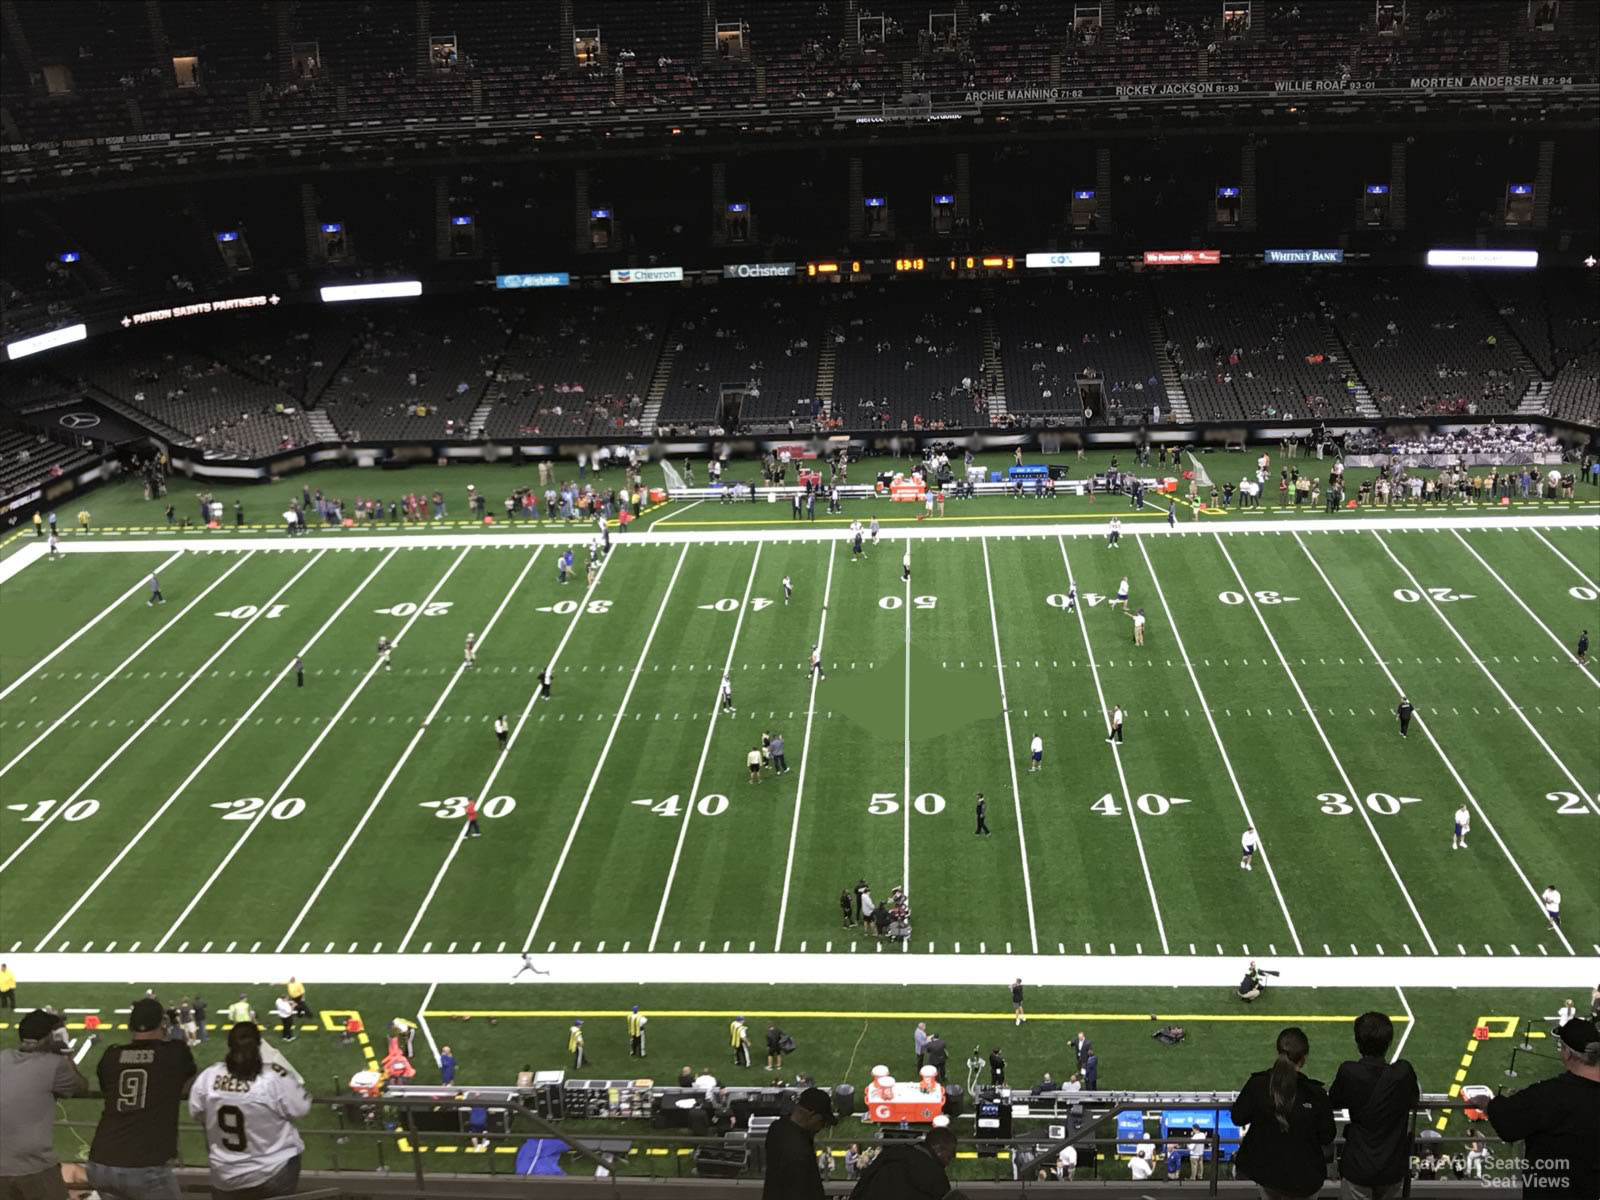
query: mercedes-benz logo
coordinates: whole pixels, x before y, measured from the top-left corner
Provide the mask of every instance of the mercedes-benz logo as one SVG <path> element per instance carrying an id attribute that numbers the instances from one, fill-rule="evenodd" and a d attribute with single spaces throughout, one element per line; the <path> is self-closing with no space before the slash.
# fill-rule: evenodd
<path id="1" fill-rule="evenodd" d="M 91 412 L 84 412 L 80 411 L 66 414 L 59 418 L 59 424 L 63 427 L 76 430 L 88 429 L 98 426 L 101 422 L 101 417 Z"/>

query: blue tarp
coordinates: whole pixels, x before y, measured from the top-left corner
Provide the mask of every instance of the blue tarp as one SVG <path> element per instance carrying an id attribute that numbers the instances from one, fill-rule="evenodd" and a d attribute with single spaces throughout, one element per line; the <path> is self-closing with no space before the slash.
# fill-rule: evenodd
<path id="1" fill-rule="evenodd" d="M 565 1175 L 559 1164 L 559 1156 L 571 1149 L 566 1143 L 557 1139 L 529 1139 L 518 1148 L 514 1168 L 518 1175 L 537 1175 L 552 1176 Z"/>

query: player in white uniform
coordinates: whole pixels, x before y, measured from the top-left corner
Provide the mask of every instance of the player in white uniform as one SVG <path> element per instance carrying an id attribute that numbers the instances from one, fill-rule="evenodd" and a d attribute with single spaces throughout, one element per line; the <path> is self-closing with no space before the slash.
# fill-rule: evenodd
<path id="1" fill-rule="evenodd" d="M 735 711 L 735 707 L 733 702 L 731 681 L 728 676 L 724 675 L 721 681 L 720 690 L 720 701 L 723 709 L 730 712 Z"/>
<path id="2" fill-rule="evenodd" d="M 853 563 L 863 552 L 863 531 L 861 522 L 857 519 L 852 521 L 849 527 L 849 538 L 852 549 L 852 555 L 849 561 Z"/>
<path id="3" fill-rule="evenodd" d="M 903 556 L 902 563 L 903 569 L 902 582 L 909 582 L 911 575 L 911 555 L 908 547 Z"/>
<path id="4" fill-rule="evenodd" d="M 466 635 L 464 647 L 464 661 L 467 666 L 471 667 L 475 667 L 475 656 L 476 636 L 474 632 L 470 632 Z"/>
<path id="5" fill-rule="evenodd" d="M 1558 889 L 1553 885 L 1549 885 L 1540 895 L 1548 918 L 1558 930 L 1561 926 L 1560 908 L 1561 904 L 1561 895 Z"/>
<path id="6" fill-rule="evenodd" d="M 790 575 L 784 575 L 782 582 L 784 597 L 784 603 L 787 606 L 792 596 L 793 587 Z"/>
<path id="7" fill-rule="evenodd" d="M 1253 870 L 1253 859 L 1259 847 L 1259 841 L 1254 828 L 1250 826 L 1241 837 L 1241 853 L 1240 868 L 1246 870 Z"/>
<path id="8" fill-rule="evenodd" d="M 1065 612 L 1070 613 L 1076 612 L 1077 607 L 1077 593 L 1075 584 L 1070 584 L 1066 599 Z"/>
<path id="9" fill-rule="evenodd" d="M 825 674 L 822 669 L 819 646 L 813 645 L 811 650 L 810 667 L 811 673 L 815 675 L 819 682 L 825 678 Z"/>
<path id="10" fill-rule="evenodd" d="M 1452 849 L 1467 848 L 1467 838 L 1470 828 L 1470 812 L 1466 805 L 1462 805 L 1455 811 Z"/>
<path id="11" fill-rule="evenodd" d="M 1109 548 L 1119 548 L 1120 540 L 1121 523 L 1119 518 L 1112 518 L 1109 523 L 1108 541 L 1107 544 Z"/>
<path id="12" fill-rule="evenodd" d="M 1127 577 L 1123 577 L 1120 581 L 1118 587 L 1115 597 L 1110 602 L 1110 606 L 1121 606 L 1126 612 L 1129 592 L 1129 582 Z"/>
<path id="13" fill-rule="evenodd" d="M 391 662 L 392 646 L 387 637 L 381 636 L 378 643 L 378 661 L 387 672 L 391 670 Z"/>
<path id="14" fill-rule="evenodd" d="M 303 1141 L 293 1122 L 309 1113 L 312 1104 L 299 1076 L 276 1051 L 262 1045 L 259 1028 L 253 1022 L 240 1022 L 229 1031 L 226 1060 L 203 1069 L 196 1079 L 189 1096 L 190 1115 L 206 1130 L 212 1187 L 219 1193 L 262 1189 L 260 1194 L 281 1195 L 297 1192 Z"/>
<path id="15" fill-rule="evenodd" d="M 880 532 L 880 524 L 877 517 L 873 516 L 870 520 L 869 528 L 871 543 L 874 548 L 877 546 Z"/>
<path id="16" fill-rule="evenodd" d="M 1035 734 L 1031 739 L 1030 750 L 1031 755 L 1029 768 L 1030 772 L 1042 770 L 1043 741 L 1040 735 Z"/>
<path id="17" fill-rule="evenodd" d="M 51 559 L 59 559 L 62 557 L 58 535 L 53 531 L 49 534 L 48 547 L 48 557 Z"/>

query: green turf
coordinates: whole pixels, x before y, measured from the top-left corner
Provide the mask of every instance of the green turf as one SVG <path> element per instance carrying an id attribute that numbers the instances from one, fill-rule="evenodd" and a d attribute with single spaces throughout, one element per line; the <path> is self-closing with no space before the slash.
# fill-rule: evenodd
<path id="1" fill-rule="evenodd" d="M 1564 953 L 1528 887 L 1561 886 L 1573 948 L 1590 954 L 1600 930 L 1600 888 L 1591 871 L 1600 726 L 1595 667 L 1576 667 L 1566 649 L 1600 614 L 1586 579 L 1600 575 L 1600 544 L 1591 530 L 1452 531 L 1129 538 L 1115 551 L 1093 538 L 918 539 L 908 585 L 892 533 L 858 563 L 842 541 L 633 546 L 611 556 L 592 594 L 556 580 L 553 551 L 500 547 L 188 554 L 163 573 L 168 604 L 147 608 L 141 590 L 17 688 L 2 710 L 4 892 L 34 901 L 8 912 L 5 946 L 326 949 L 587 949 L 800 949 L 840 941 L 835 897 L 858 877 L 911 889 L 917 950 L 1267 953 Z M 13 663 L 36 661 L 149 567 L 144 553 L 36 563 L 0 591 L 29 632 Z M 743 761 L 764 730 L 784 734 L 792 771 L 750 784 Z M 460 844 L 450 797 L 502 797 L 478 839 Z M 1145 647 L 1131 645 L 1131 622 L 1106 601 L 1122 574 L 1151 620 Z M 1475 804 L 1472 850 L 1451 853 L 1449 824 L 1466 790 Z M 809 656 L 827 594 L 823 681 L 810 722 Z M 1129 714 L 1120 758 L 1103 745 L 1102 699 Z M 1236 866 L 1247 809 L 1267 849 L 1252 873 Z M 1395 736 L 1396 684 L 1416 701 L 1423 728 Z M 371 672 L 378 635 L 401 636 L 392 672 Z M 1053 605 L 1071 574 L 1084 598 L 1081 621 Z M 489 726 L 502 713 L 519 732 L 503 764 Z M 718 678 L 728 664 L 737 710 L 713 717 Z M 536 671 L 554 659 L 554 696 L 530 706 Z M 479 667 L 456 678 L 467 631 L 481 634 Z M 973 796 L 988 795 L 991 838 L 973 837 Z M 1034 732 L 1046 739 L 1045 770 L 1028 773 L 1025 748 Z M 304 650 L 306 688 L 284 670 Z M 389 614 L 432 600 L 437 615 Z"/>

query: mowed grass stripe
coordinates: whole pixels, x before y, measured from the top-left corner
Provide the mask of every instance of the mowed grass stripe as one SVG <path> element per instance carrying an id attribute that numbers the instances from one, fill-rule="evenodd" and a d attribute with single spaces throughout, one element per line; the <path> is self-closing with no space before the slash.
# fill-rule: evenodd
<path id="1" fill-rule="evenodd" d="M 1466 656 L 1463 640 L 1479 660 L 1480 671 L 1504 709 L 1514 704 L 1525 735 L 1544 750 L 1569 787 L 1591 797 L 1600 785 L 1600 739 L 1595 738 L 1594 704 L 1600 699 L 1591 683 L 1526 613 L 1509 601 L 1499 587 L 1454 539 L 1405 539 L 1371 535 L 1386 551 L 1385 562 L 1402 573 L 1400 583 L 1415 593 L 1437 585 L 1430 581 L 1443 580 L 1458 594 L 1471 594 L 1472 600 L 1446 601 L 1426 592 L 1416 607 L 1432 617 L 1426 638 L 1434 657 L 1446 657 L 1447 648 Z M 1531 589 L 1552 588 L 1563 567 L 1554 561 L 1526 582 Z"/>
<path id="2" fill-rule="evenodd" d="M 8 629 L 22 636 L 8 636 L 0 646 L 0 703 L 5 700 L 34 673 L 55 660 L 144 588 L 146 578 L 153 571 L 163 572 L 183 556 L 181 550 L 168 554 L 156 552 L 126 556 L 119 568 L 108 570 L 93 557 L 79 556 L 46 564 L 49 569 L 30 569 L 0 584 L 0 609 L 6 613 Z"/>
<path id="3" fill-rule="evenodd" d="M 1426 945 L 1404 908 L 1402 895 L 1375 847 L 1372 836 L 1356 816 L 1335 817 L 1322 814 L 1318 794 L 1344 792 L 1342 782 L 1252 610 L 1242 600 L 1236 578 L 1210 534 L 1162 542 L 1150 552 L 1183 631 L 1193 664 L 1229 753 L 1307 953 L 1344 953 L 1355 943 L 1365 951 L 1380 943 L 1388 953 L 1426 953 Z M 1370 738 L 1383 712 L 1367 715 L 1368 694 L 1358 675 L 1356 646 L 1338 639 L 1331 618 L 1314 612 L 1304 568 L 1291 574 L 1267 555 L 1268 537 L 1235 538 L 1229 548 L 1252 587 L 1277 592 L 1286 615 L 1276 624 L 1280 637 L 1321 638 L 1312 654 L 1296 654 L 1292 666 L 1304 673 L 1313 663 L 1325 672 L 1313 692 L 1325 727 L 1336 721 L 1359 721 L 1346 711 L 1359 697 L 1360 730 Z M 1238 870 L 1240 821 L 1234 817 L 1227 823 L 1236 836 L 1224 863 L 1252 887 L 1271 888 L 1264 875 Z M 1184 720 L 1204 722 L 1191 703 Z M 1208 776 L 1197 777 L 1214 789 Z"/>
<path id="4" fill-rule="evenodd" d="M 752 941 L 764 949 L 779 917 L 794 804 L 800 781 L 799 763 L 810 691 L 809 654 L 818 629 L 829 546 L 825 543 L 778 543 L 763 548 L 752 595 L 774 598 L 774 605 L 747 610 L 732 666 L 736 713 L 720 715 L 712 735 L 699 794 L 723 793 L 729 797 L 729 812 L 716 816 L 697 810 L 687 826 L 676 877 L 657 939 L 657 949 L 714 935 L 716 948 L 728 939 L 736 950 L 747 950 Z M 763 769 L 760 784 L 749 784 L 745 760 L 764 732 L 782 734 L 790 770 L 786 775 Z M 796 599 L 784 607 L 780 582 L 785 574 L 800 582 Z M 721 881 L 715 889 L 702 886 L 708 878 Z"/>
<path id="5" fill-rule="evenodd" d="M 306 802 L 305 813 L 283 821 L 264 811 L 242 830 L 234 823 L 239 842 L 230 846 L 208 879 L 217 881 L 192 897 L 166 937 L 168 945 L 215 937 L 218 930 L 234 930 L 272 945 L 295 915 L 368 805 L 379 784 L 409 742 L 417 719 L 427 712 L 460 663 L 466 631 L 480 631 L 523 561 L 522 553 L 480 548 L 435 554 L 424 561 L 424 572 L 405 581 L 418 612 L 402 617 L 370 612 L 368 667 L 346 676 L 335 694 L 337 706 L 312 739 L 303 739 L 276 764 L 267 795 L 301 796 Z M 386 721 L 374 706 L 401 693 L 416 710 L 406 720 Z M 395 643 L 393 672 L 376 669 L 375 644 L 380 631 Z M 308 821 L 319 832 L 315 851 L 302 850 Z M 428 672 L 396 687 L 396 673 L 406 668 Z M 451 606 L 438 616 L 426 616 L 428 603 Z M 373 603 L 360 609 L 388 607 L 375 591 Z M 271 897 L 270 909 L 259 901 Z"/>
<path id="6" fill-rule="evenodd" d="M 1506 858 L 1483 829 L 1477 830 L 1469 852 L 1450 851 L 1453 813 L 1466 799 L 1417 727 L 1401 739 L 1392 709 L 1398 698 L 1381 668 L 1368 666 L 1361 687 L 1376 715 L 1356 706 L 1364 720 L 1327 722 L 1336 745 L 1362 764 L 1356 784 L 1364 793 L 1362 800 L 1446 953 L 1460 946 L 1480 954 L 1486 942 L 1503 952 L 1511 944 L 1529 952 L 1542 941 L 1557 946 Z M 1527 787 L 1517 777 L 1531 766 L 1513 718 L 1494 716 L 1478 669 L 1443 652 L 1443 632 L 1424 604 L 1395 600 L 1392 586 L 1406 581 L 1371 538 L 1303 537 L 1304 544 L 1362 628 L 1500 832 L 1513 857 L 1540 887 L 1550 843 L 1542 838 L 1530 845 L 1527 802 L 1506 803 Z M 1315 572 L 1306 589 L 1322 634 L 1299 644 L 1337 644 L 1348 658 L 1369 653 Z M 1270 551 L 1282 559 L 1281 572 L 1310 566 L 1292 540 L 1283 549 L 1275 538 Z M 1494 904 L 1462 904 L 1462 890 L 1467 884 L 1497 898 Z M 1377 792 L 1379 806 L 1394 808 L 1383 796 L 1415 797 L 1390 815 L 1364 800 Z M 1308 679 L 1320 687 L 1321 674 L 1308 667 Z"/>
<path id="7" fill-rule="evenodd" d="M 168 730 L 186 738 L 190 752 L 183 760 L 140 762 L 132 805 L 139 825 L 213 747 L 223 731 L 212 728 L 235 718 L 268 691 L 246 728 L 237 733 L 188 784 L 169 813 L 152 828 L 61 934 L 76 944 L 92 936 L 142 940 L 149 949 L 256 814 L 263 812 L 282 778 L 321 731 L 371 662 L 378 631 L 394 633 L 400 620 L 373 612 L 402 600 L 413 585 L 407 573 L 428 569 L 434 578 L 459 551 L 397 553 L 374 578 L 372 572 L 390 552 L 331 552 L 287 595 L 282 617 L 257 621 L 230 657 L 238 676 L 207 680 L 187 727 Z M 316 844 L 320 834 L 312 795 L 295 789 L 282 798 L 285 813 L 300 807 L 287 802 L 292 797 L 306 802 L 297 815 L 274 821 L 296 830 L 300 839 L 291 861 Z M 297 687 L 291 674 L 273 686 L 285 666 L 323 624 L 370 576 L 372 580 L 304 657 L 306 687 Z M 165 876 L 172 881 L 154 892 L 148 881 Z M 306 557 L 296 554 L 281 559 L 303 565 Z"/>
<path id="8" fill-rule="evenodd" d="M 904 820 L 899 805 L 904 801 L 906 688 L 905 611 L 880 606 L 886 596 L 905 603 L 900 564 L 906 541 L 884 536 L 875 549 L 866 538 L 863 556 L 854 556 L 842 534 L 836 545 L 827 638 L 823 653 L 826 678 L 817 685 L 815 718 L 807 756 L 804 804 L 795 833 L 795 851 L 782 949 L 817 951 L 832 941 L 837 952 L 847 952 L 854 941 L 871 950 L 862 928 L 844 929 L 837 902 L 840 891 L 867 879 L 875 900 L 886 900 L 893 885 L 900 882 L 905 852 Z M 815 568 L 796 579 L 801 626 L 814 630 L 825 570 L 820 558 Z M 915 593 L 922 593 L 924 569 L 956 543 L 923 543 L 914 552 Z M 912 899 L 914 932 L 925 942 L 918 905 L 921 887 Z M 795 679 L 796 729 L 810 691 L 802 693 Z M 919 822 L 967 819 L 949 811 L 939 816 L 910 814 Z M 787 816 L 788 784 L 784 781 L 779 810 Z"/>
<path id="9" fill-rule="evenodd" d="M 1500 833 L 1492 817 L 1483 807 L 1474 790 L 1461 774 L 1433 732 L 1431 721 L 1420 712 L 1413 715 L 1413 728 L 1435 750 L 1436 756 L 1463 799 L 1467 824 L 1477 827 L 1481 840 L 1491 840 L 1522 885 L 1527 900 L 1538 911 L 1542 910 L 1539 892 L 1529 881 L 1525 872 Z M 1405 694 L 1405 689 L 1354 615 L 1344 603 L 1338 589 L 1334 587 L 1302 539 L 1297 536 L 1296 540 L 1306 558 L 1362 640 L 1372 660 L 1379 665 L 1395 694 Z M 1564 950 L 1571 954 L 1574 948 L 1558 928 L 1553 932 Z M 1460 849 L 1453 836 L 1452 849 Z"/>
<path id="10" fill-rule="evenodd" d="M 215 604 L 222 601 L 231 610 L 243 594 L 236 584 L 241 569 L 253 552 L 212 558 L 209 571 L 191 573 L 192 583 L 178 580 L 181 591 L 163 593 L 169 603 L 150 605 L 144 595 L 126 602 L 114 644 L 102 655 L 92 643 L 108 621 L 60 657 L 52 669 L 27 682 L 4 707 L 2 719 L 10 718 L 11 733 L 5 739 L 8 751 L 0 757 L 0 775 L 10 772 L 26 747 L 57 722 L 94 719 L 93 704 L 114 683 L 123 678 L 175 679 L 197 663 L 181 657 L 183 627 L 206 622 Z M 260 603 L 267 593 L 249 593 L 251 601 Z"/>
<path id="11" fill-rule="evenodd" d="M 568 645 L 549 700 L 536 707 L 495 789 L 516 801 L 513 815 L 483 822 L 484 836 L 463 847 L 412 936 L 409 948 L 442 950 L 451 944 L 520 947 L 575 818 L 682 547 L 639 544 L 615 549 L 595 595 L 609 607 L 585 616 Z M 709 676 L 699 648 L 686 658 L 682 634 L 694 626 L 692 591 L 712 553 L 696 546 L 690 550 L 609 761 L 633 760 L 653 730 L 669 760 L 691 737 L 689 723 L 671 723 L 672 708 L 654 722 L 668 678 L 687 684 Z M 391 839 L 403 834 L 431 848 L 430 866 L 383 903 L 383 918 L 396 935 L 419 907 L 458 828 L 418 811 L 401 814 L 385 832 Z M 553 918 L 569 937 L 583 905 L 616 901 L 620 892 L 591 867 L 573 861 L 564 872 L 572 883 L 555 894 Z M 604 772 L 579 835 L 615 836 L 625 817 L 607 789 Z M 479 786 L 497 753 L 491 739 L 482 748 L 468 747 L 458 769 L 452 795 Z M 653 907 L 666 866 L 662 856 L 658 871 L 621 892 L 639 908 Z M 540 635 L 553 648 L 568 618 L 537 612 L 528 619 L 542 623 Z M 529 680 L 504 703 L 514 713 L 526 702 L 535 681 Z M 575 585 L 555 589 L 534 601 L 541 606 L 572 596 Z M 485 879 L 494 881 L 494 904 L 484 904 Z"/>
<path id="12" fill-rule="evenodd" d="M 1077 616 L 1048 601 L 1051 596 L 1065 598 L 1069 583 L 1060 548 L 1055 538 L 999 539 L 990 543 L 1001 646 L 1005 655 L 1018 754 L 1025 760 L 1032 735 L 1038 734 L 1044 741 L 1044 770 L 1031 774 L 1018 762 L 1042 951 L 1083 953 L 1086 943 L 1099 952 L 1133 953 L 1141 943 L 1152 954 L 1160 945 L 1153 909 L 1144 889 L 1142 867 L 1121 798 L 1121 789 Z M 1099 593 L 1102 572 L 1117 570 L 1121 559 L 1100 555 L 1104 543 L 1089 542 L 1071 559 L 1082 591 Z M 1108 648 L 1110 634 L 1125 635 L 1126 620 L 1097 606 L 1091 611 L 1102 636 L 1094 639 L 1097 653 Z M 1114 795 L 1118 815 L 1112 818 L 1092 808 L 1107 792 Z M 1103 904 L 1108 879 L 1118 881 L 1119 905 Z M 1147 736 L 1148 724 L 1139 720 L 1128 736 Z"/>
<path id="13" fill-rule="evenodd" d="M 137 752 L 151 744 L 171 744 L 166 729 L 188 723 L 196 689 L 220 675 L 231 651 L 248 626 L 230 620 L 210 627 L 192 623 L 172 627 L 180 640 L 167 648 L 185 666 L 172 670 L 170 679 L 132 680 L 111 678 L 69 721 L 58 717 L 49 737 L 51 768 L 23 771 L 6 786 L 6 815 L 19 814 L 16 822 L 5 821 L 7 853 L 0 870 L 10 872 L 27 849 L 63 816 L 82 821 L 98 813 L 101 786 L 136 778 Z M 310 562 L 309 558 L 272 565 L 251 580 L 263 589 L 250 593 L 257 603 L 279 598 Z M 16 750 L 11 761 L 16 764 L 39 743 L 42 731 Z M 240 558 L 231 565 L 233 583 L 256 560 Z M 228 594 L 228 587 L 216 587 L 211 596 Z"/>
<path id="14" fill-rule="evenodd" d="M 1121 703 L 1127 716 L 1121 756 L 1172 950 L 1214 953 L 1219 942 L 1230 954 L 1247 945 L 1258 951 L 1274 945 L 1286 953 L 1294 941 L 1282 914 L 1274 879 L 1259 860 L 1249 871 L 1240 870 L 1240 839 L 1247 826 L 1186 671 L 1167 668 L 1164 663 L 1182 657 L 1151 579 L 1149 562 L 1159 562 L 1168 552 L 1183 553 L 1183 543 L 1164 537 L 1123 539 L 1120 549 L 1088 559 L 1103 578 L 1094 590 L 1110 596 L 1124 575 L 1129 581 L 1128 611 L 1105 604 L 1081 607 L 1110 703 Z M 1135 646 L 1132 616 L 1143 609 L 1147 621 L 1144 647 Z M 1115 821 L 1100 811 L 1080 810 L 1079 820 Z M 1148 544 L 1151 560 L 1139 551 Z"/>

